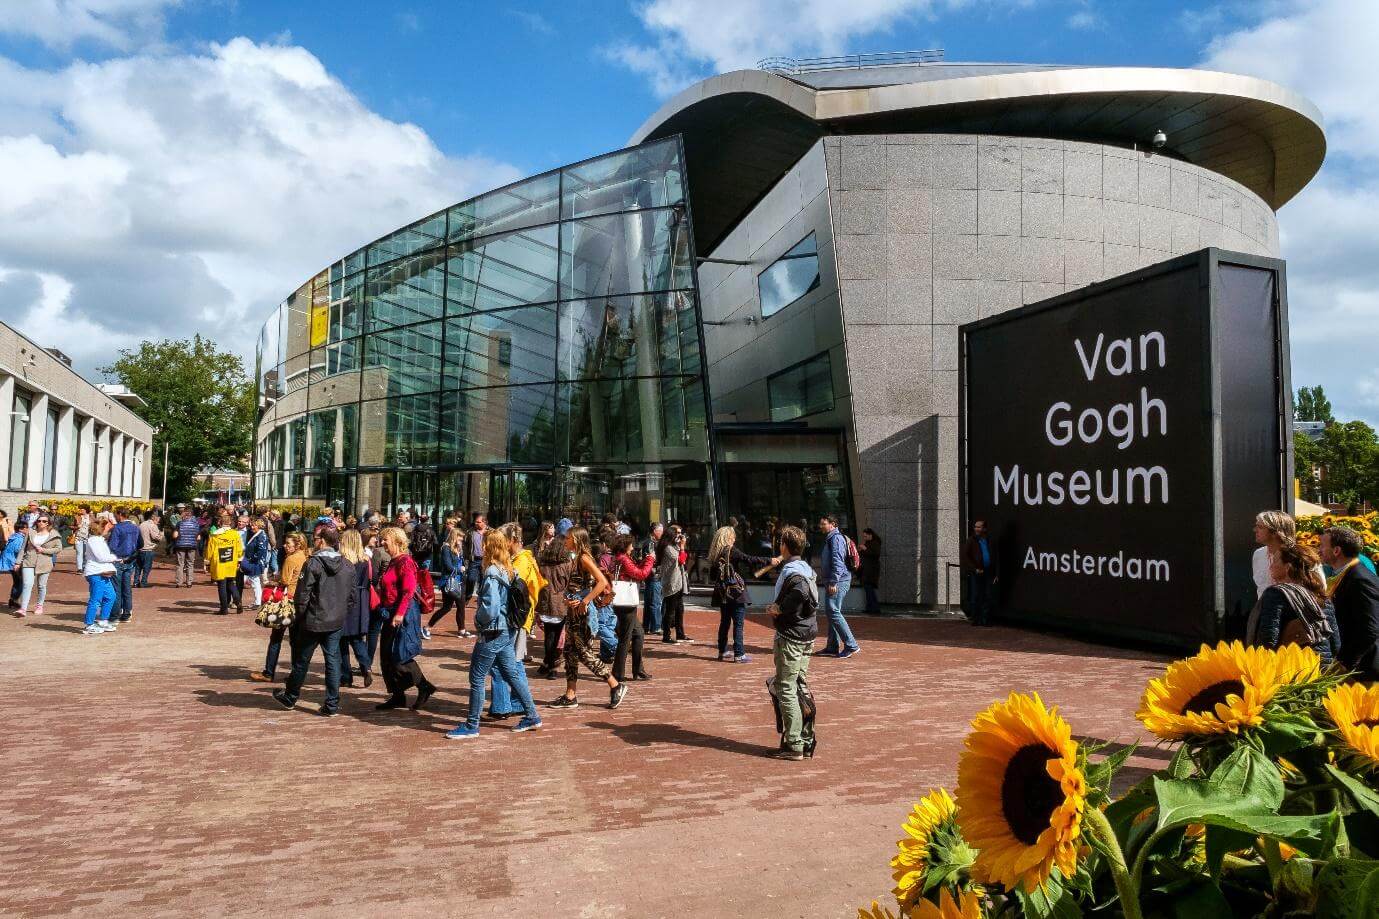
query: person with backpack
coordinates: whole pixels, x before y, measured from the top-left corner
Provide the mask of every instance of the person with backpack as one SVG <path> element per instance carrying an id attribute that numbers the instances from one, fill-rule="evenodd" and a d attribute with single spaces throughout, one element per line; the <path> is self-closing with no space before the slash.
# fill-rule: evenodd
<path id="1" fill-rule="evenodd" d="M 819 527 L 824 536 L 824 544 L 822 554 L 823 582 L 826 593 L 825 603 L 828 620 L 828 637 L 822 655 L 846 659 L 860 652 L 860 647 L 852 633 L 842 611 L 845 598 L 850 588 L 853 572 L 861 565 L 855 544 L 838 528 L 836 515 L 828 514 L 820 518 Z"/>
<path id="2" fill-rule="evenodd" d="M 533 553 L 522 545 L 522 528 L 520 524 L 513 522 L 500 526 L 499 531 L 509 540 L 509 550 L 512 558 L 511 566 L 517 578 L 522 581 L 525 588 L 526 608 L 519 622 L 515 621 L 513 630 L 514 656 L 520 666 L 525 663 L 529 633 L 534 627 L 536 615 L 536 600 L 547 586 Z M 493 670 L 492 675 L 492 693 L 489 713 L 492 718 L 501 719 L 522 713 L 521 709 L 513 707 L 513 689 L 498 670 Z"/>
<path id="3" fill-rule="evenodd" d="M 736 547 L 737 531 L 733 526 L 723 526 L 716 531 L 711 542 L 709 554 L 709 566 L 714 585 L 714 601 L 721 611 L 717 646 L 719 660 L 740 663 L 750 662 L 751 656 L 745 653 L 744 642 L 745 618 L 748 595 L 746 583 L 736 567 L 744 563 L 754 570 L 779 565 L 780 557 L 765 558 L 746 554 Z M 733 634 L 733 649 L 730 654 L 727 648 L 728 633 L 731 626 Z"/>
<path id="4" fill-rule="evenodd" d="M 814 725 L 815 706 L 806 681 L 813 643 L 817 635 L 817 612 L 819 604 L 819 591 L 814 570 L 801 556 L 806 544 L 804 533 L 799 528 L 787 526 L 781 532 L 781 557 L 785 560 L 776 582 L 773 601 L 767 608 L 776 632 L 774 647 L 775 674 L 768 687 L 776 707 L 781 736 L 780 748 L 772 755 L 778 759 L 797 761 L 813 757 L 817 744 Z"/>
<path id="5" fill-rule="evenodd" d="M 430 524 L 429 519 L 424 516 L 418 519 L 409 536 L 411 553 L 418 566 L 424 570 L 430 571 L 437 542 L 436 535 Z"/>
<path id="6" fill-rule="evenodd" d="M 446 734 L 447 739 L 464 739 L 478 736 L 486 689 L 485 683 L 491 671 L 501 676 L 522 706 L 524 717 L 513 727 L 513 732 L 526 732 L 540 727 L 542 723 L 534 704 L 524 670 L 515 656 L 513 632 L 522 627 L 531 611 L 526 582 L 517 576 L 512 566 L 511 544 L 506 534 L 496 529 L 486 532 L 483 543 L 483 576 L 478 588 L 474 621 L 478 634 L 470 662 L 470 682 L 469 709 L 466 721 Z"/>

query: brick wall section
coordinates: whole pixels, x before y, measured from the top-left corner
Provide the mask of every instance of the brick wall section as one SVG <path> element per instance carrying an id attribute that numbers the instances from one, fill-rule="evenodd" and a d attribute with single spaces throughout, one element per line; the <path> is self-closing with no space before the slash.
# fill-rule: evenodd
<path id="1" fill-rule="evenodd" d="M 959 544 L 957 464 L 958 324 L 1009 310 L 1207 246 L 1269 256 L 1279 255 L 1278 225 L 1271 209 L 1256 195 L 1222 176 L 1165 156 L 1087 143 L 995 136 L 906 134 L 824 138 L 857 459 L 853 485 L 861 526 L 873 526 L 884 538 L 882 599 L 899 603 L 942 601 L 946 561 L 956 561 Z"/>

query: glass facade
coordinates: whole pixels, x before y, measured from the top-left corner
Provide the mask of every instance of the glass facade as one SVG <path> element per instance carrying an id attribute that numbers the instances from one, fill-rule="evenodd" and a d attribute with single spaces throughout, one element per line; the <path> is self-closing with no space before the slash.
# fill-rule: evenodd
<path id="1" fill-rule="evenodd" d="M 757 276 L 762 318 L 766 318 L 785 308 L 819 286 L 821 282 L 816 236 L 812 232 Z"/>
<path id="2" fill-rule="evenodd" d="M 768 398 L 771 422 L 788 421 L 830 410 L 834 407 L 834 396 L 830 353 L 826 351 L 767 378 Z"/>
<path id="3" fill-rule="evenodd" d="M 579 520 L 617 511 L 646 526 L 654 518 L 707 528 L 713 518 L 708 426 L 693 251 L 679 138 L 670 138 L 556 170 L 455 205 L 366 246 L 308 280 L 268 318 L 257 341 L 258 420 L 254 486 L 257 501 L 282 507 L 334 504 L 351 513 L 409 507 L 426 514 L 488 510 L 494 518 L 523 520 L 569 514 Z"/>

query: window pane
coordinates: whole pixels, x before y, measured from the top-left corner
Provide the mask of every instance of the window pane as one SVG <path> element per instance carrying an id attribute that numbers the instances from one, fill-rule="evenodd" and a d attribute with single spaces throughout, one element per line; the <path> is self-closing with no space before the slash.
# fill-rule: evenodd
<path id="1" fill-rule="evenodd" d="M 359 466 L 429 465 L 437 462 L 437 423 L 440 399 L 439 393 L 362 402 L 359 444 Z"/>
<path id="2" fill-rule="evenodd" d="M 346 256 L 343 262 L 343 273 L 347 274 L 361 272 L 365 267 L 365 249 L 362 248 Z"/>
<path id="3" fill-rule="evenodd" d="M 283 309 L 282 341 L 284 359 L 306 354 L 311 348 L 311 314 L 312 284 L 309 282 L 292 294 L 285 303 Z"/>
<path id="4" fill-rule="evenodd" d="M 364 398 L 407 395 L 439 389 L 441 384 L 441 345 L 442 323 L 432 322 L 400 329 L 376 332 L 365 338 Z"/>
<path id="5" fill-rule="evenodd" d="M 563 500 L 559 515 L 575 520 L 597 520 L 606 513 L 615 512 L 632 523 L 636 532 L 648 533 L 653 522 L 672 520 L 704 534 L 698 542 L 692 536 L 689 549 L 703 551 L 707 548 L 710 496 L 707 465 L 700 461 L 672 464 L 623 464 L 558 471 L 563 481 Z"/>
<path id="6" fill-rule="evenodd" d="M 673 138 L 607 156 L 563 170 L 562 219 L 613 212 L 679 204 L 684 198 L 677 142 Z"/>
<path id="7" fill-rule="evenodd" d="M 364 274 L 356 273 L 343 278 L 333 280 L 330 284 L 330 323 L 328 340 L 333 342 L 356 336 L 361 332 L 364 308 Z"/>
<path id="8" fill-rule="evenodd" d="M 367 252 L 367 265 L 376 266 L 396 258 L 407 256 L 441 245 L 444 241 L 446 221 L 445 213 L 441 212 L 430 216 L 383 238 L 369 246 Z"/>
<path id="9" fill-rule="evenodd" d="M 830 358 L 828 352 L 824 352 L 811 359 L 768 378 L 768 397 L 771 421 L 786 421 L 832 409 L 834 405 L 834 399 Z"/>
<path id="10" fill-rule="evenodd" d="M 450 314 L 498 309 L 529 303 L 555 301 L 558 264 L 557 227 L 549 226 L 460 244 L 449 247 L 446 270 L 448 275 L 447 310 Z"/>
<path id="11" fill-rule="evenodd" d="M 670 208 L 591 218 L 561 225 L 561 294 L 563 298 L 600 297 L 611 294 L 634 293 L 691 287 L 693 282 L 688 230 L 681 210 Z"/>
<path id="12" fill-rule="evenodd" d="M 762 318 L 769 317 L 819 286 L 820 278 L 815 235 L 811 233 L 772 265 L 761 273 L 758 278 Z"/>
<path id="13" fill-rule="evenodd" d="M 451 208 L 449 212 L 449 241 L 454 242 L 484 235 L 552 223 L 558 219 L 559 188 L 559 173 L 552 173 L 527 180 L 509 188 L 489 193 Z"/>
<path id="14" fill-rule="evenodd" d="M 707 459 L 707 441 L 702 381 L 697 378 L 644 378 L 588 381 L 561 384 L 557 462 L 583 464 L 610 461 L 660 461 L 670 459 Z"/>
<path id="15" fill-rule="evenodd" d="M 446 321 L 444 389 L 460 389 L 553 381 L 555 377 L 556 314 L 553 306 L 535 306 L 490 313 L 476 313 Z"/>
<path id="16" fill-rule="evenodd" d="M 551 464 L 554 445 L 555 413 L 554 387 L 550 385 L 498 387 L 445 393 L 444 399 L 441 459 L 443 463 L 476 464 L 505 462 Z"/>
<path id="17" fill-rule="evenodd" d="M 309 417 L 308 433 L 309 441 L 307 450 L 311 468 L 325 470 L 353 466 L 355 446 L 357 442 L 357 405 L 348 405 L 311 413 Z"/>
<path id="18" fill-rule="evenodd" d="M 282 306 L 273 311 L 261 330 L 257 349 L 258 357 L 259 407 L 261 413 L 268 411 L 282 394 L 282 382 L 280 368 L 281 361 L 279 327 L 282 314 Z"/>
<path id="19" fill-rule="evenodd" d="M 443 254 L 437 252 L 402 259 L 382 268 L 373 268 L 368 271 L 365 288 L 366 298 L 366 326 L 368 331 L 399 326 L 440 317 L 443 311 L 443 287 L 444 283 Z"/>
<path id="20" fill-rule="evenodd" d="M 571 301 L 560 303 L 560 345 L 559 366 L 562 379 L 611 378 L 615 377 L 696 374 L 700 371 L 699 343 L 693 294 L 687 290 L 667 293 Z"/>

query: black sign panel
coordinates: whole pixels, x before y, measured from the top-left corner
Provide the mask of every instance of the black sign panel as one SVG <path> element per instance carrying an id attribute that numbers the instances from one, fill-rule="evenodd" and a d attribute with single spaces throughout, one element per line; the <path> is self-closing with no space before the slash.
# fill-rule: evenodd
<path id="1" fill-rule="evenodd" d="M 998 616 L 1009 622 L 1049 622 L 1097 635 L 1120 636 L 1186 646 L 1218 636 L 1226 606 L 1222 552 L 1221 417 L 1233 419 L 1225 428 L 1253 446 L 1240 457 L 1263 464 L 1263 472 L 1241 470 L 1231 505 L 1245 520 L 1230 522 L 1248 535 L 1254 510 L 1283 506 L 1276 335 L 1278 313 L 1272 284 L 1235 284 L 1231 298 L 1215 297 L 1221 267 L 1213 249 L 963 327 L 963 445 L 964 529 L 975 519 L 985 519 L 999 555 Z M 1215 322 L 1216 309 L 1242 311 L 1235 333 L 1261 340 L 1241 344 L 1237 370 L 1250 369 L 1264 407 L 1220 406 L 1220 363 L 1215 340 L 1232 325 Z"/>

